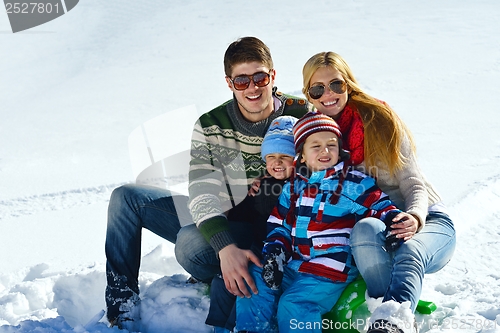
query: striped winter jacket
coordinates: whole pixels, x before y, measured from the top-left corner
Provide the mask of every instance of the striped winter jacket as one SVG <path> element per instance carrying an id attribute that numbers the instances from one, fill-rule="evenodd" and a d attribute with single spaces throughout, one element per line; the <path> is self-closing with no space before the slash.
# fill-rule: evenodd
<path id="1" fill-rule="evenodd" d="M 288 266 L 296 271 L 313 274 L 325 277 L 335 281 L 346 281 L 348 275 L 351 270 L 356 268 L 352 257 L 350 245 L 350 234 L 355 222 L 362 218 L 372 216 L 384 220 L 386 214 L 393 210 L 400 212 L 386 194 L 377 187 L 374 179 L 356 170 L 349 168 L 343 181 L 339 199 L 335 205 L 330 202 L 330 198 L 337 188 L 343 165 L 342 161 L 332 168 L 312 173 L 308 179 L 301 175 L 297 174 L 294 182 L 295 191 L 298 195 L 292 221 L 287 221 L 287 214 L 290 208 L 291 195 L 290 190 L 290 182 L 285 185 L 276 205 L 268 220 L 268 233 L 265 246 L 274 243 L 281 243 L 287 255 Z"/>

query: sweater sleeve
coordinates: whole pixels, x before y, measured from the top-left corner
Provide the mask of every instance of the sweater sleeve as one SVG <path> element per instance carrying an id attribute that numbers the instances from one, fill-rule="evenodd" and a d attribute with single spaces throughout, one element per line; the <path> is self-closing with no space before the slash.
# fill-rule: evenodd
<path id="1" fill-rule="evenodd" d="M 395 175 L 402 195 L 405 201 L 405 208 L 406 212 L 415 216 L 416 216 L 420 223 L 418 231 L 424 226 L 428 209 L 429 200 L 426 185 L 415 155 L 411 148 L 409 140 L 406 136 L 403 141 L 400 149 L 401 153 L 407 160 L 403 168 L 397 171 Z"/>
<path id="2" fill-rule="evenodd" d="M 231 207 L 224 207 L 224 201 L 230 200 L 227 191 L 223 191 L 225 183 L 222 164 L 219 157 L 220 153 L 220 146 L 215 135 L 206 135 L 206 130 L 202 127 L 200 119 L 195 125 L 191 143 L 191 157 L 189 175 L 189 207 L 193 220 L 204 237 L 211 245 L 217 253 L 226 246 L 235 242 L 229 232 L 229 225 L 225 214 L 223 213 Z"/>

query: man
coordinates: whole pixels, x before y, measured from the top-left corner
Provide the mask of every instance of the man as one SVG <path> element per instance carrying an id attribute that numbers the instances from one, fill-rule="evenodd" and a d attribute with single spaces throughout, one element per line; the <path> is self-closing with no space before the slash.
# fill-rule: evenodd
<path id="1" fill-rule="evenodd" d="M 138 276 L 140 263 L 141 229 L 145 228 L 175 244 L 176 257 L 181 266 L 197 280 L 210 282 L 215 274 L 222 273 L 227 290 L 238 296 L 251 296 L 246 284 L 253 292 L 257 292 L 254 282 L 248 272 L 248 260 L 260 266 L 260 260 L 252 250 L 252 224 L 245 222 L 245 215 L 253 213 L 240 205 L 254 180 L 263 175 L 265 167 L 260 155 L 260 145 L 267 129 L 276 116 L 291 115 L 299 118 L 307 112 L 307 104 L 305 100 L 282 94 L 273 87 L 276 74 L 269 49 L 263 42 L 254 37 L 244 37 L 230 44 L 224 56 L 224 66 L 228 87 L 233 93 L 233 98 L 200 117 L 193 130 L 189 176 L 189 197 L 174 196 L 168 191 L 157 188 L 134 185 L 125 185 L 114 190 L 110 200 L 106 238 L 107 276 L 106 301 L 108 310 L 107 317 L 111 324 L 123 328 L 134 328 L 134 321 L 139 319 L 138 307 L 139 299 Z M 183 225 L 194 222 L 181 228 L 181 220 Z"/>

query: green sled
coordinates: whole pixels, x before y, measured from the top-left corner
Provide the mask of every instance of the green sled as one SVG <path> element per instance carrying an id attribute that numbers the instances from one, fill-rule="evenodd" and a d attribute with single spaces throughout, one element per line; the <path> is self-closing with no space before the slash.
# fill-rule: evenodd
<path id="1" fill-rule="evenodd" d="M 356 328 L 356 322 L 353 316 L 356 309 L 365 302 L 366 284 L 360 275 L 359 277 L 348 285 L 331 311 L 323 315 L 323 332 L 326 333 L 334 332 L 353 333 L 360 333 Z M 422 314 L 429 314 L 436 310 L 436 305 L 432 302 L 419 300 L 416 310 Z"/>

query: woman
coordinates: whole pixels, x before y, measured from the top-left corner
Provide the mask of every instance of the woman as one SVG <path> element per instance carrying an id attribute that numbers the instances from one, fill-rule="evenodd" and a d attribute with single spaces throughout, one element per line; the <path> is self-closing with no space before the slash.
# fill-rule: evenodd
<path id="1" fill-rule="evenodd" d="M 340 126 L 345 139 L 344 148 L 352 152 L 351 163 L 377 179 L 377 184 L 397 205 L 403 212 L 394 217 L 392 225 L 387 226 L 380 220 L 372 218 L 363 219 L 356 224 L 351 235 L 351 244 L 354 257 L 359 270 L 366 282 L 369 295 L 373 297 L 384 297 L 379 311 L 375 311 L 370 319 L 371 327 L 369 332 L 386 332 L 396 329 L 395 324 L 378 317 L 378 313 L 388 313 L 382 309 L 390 306 L 387 301 L 393 300 L 399 303 L 409 302 L 410 308 L 414 313 L 421 293 L 424 274 L 438 271 L 448 263 L 453 254 L 456 241 L 453 223 L 449 217 L 439 195 L 421 173 L 416 160 L 416 148 L 410 131 L 392 109 L 385 103 L 370 96 L 362 90 L 345 60 L 335 52 L 323 52 L 315 55 L 306 62 L 303 69 L 304 94 L 317 110 L 335 119 Z M 393 241 L 386 243 L 386 238 Z"/>

